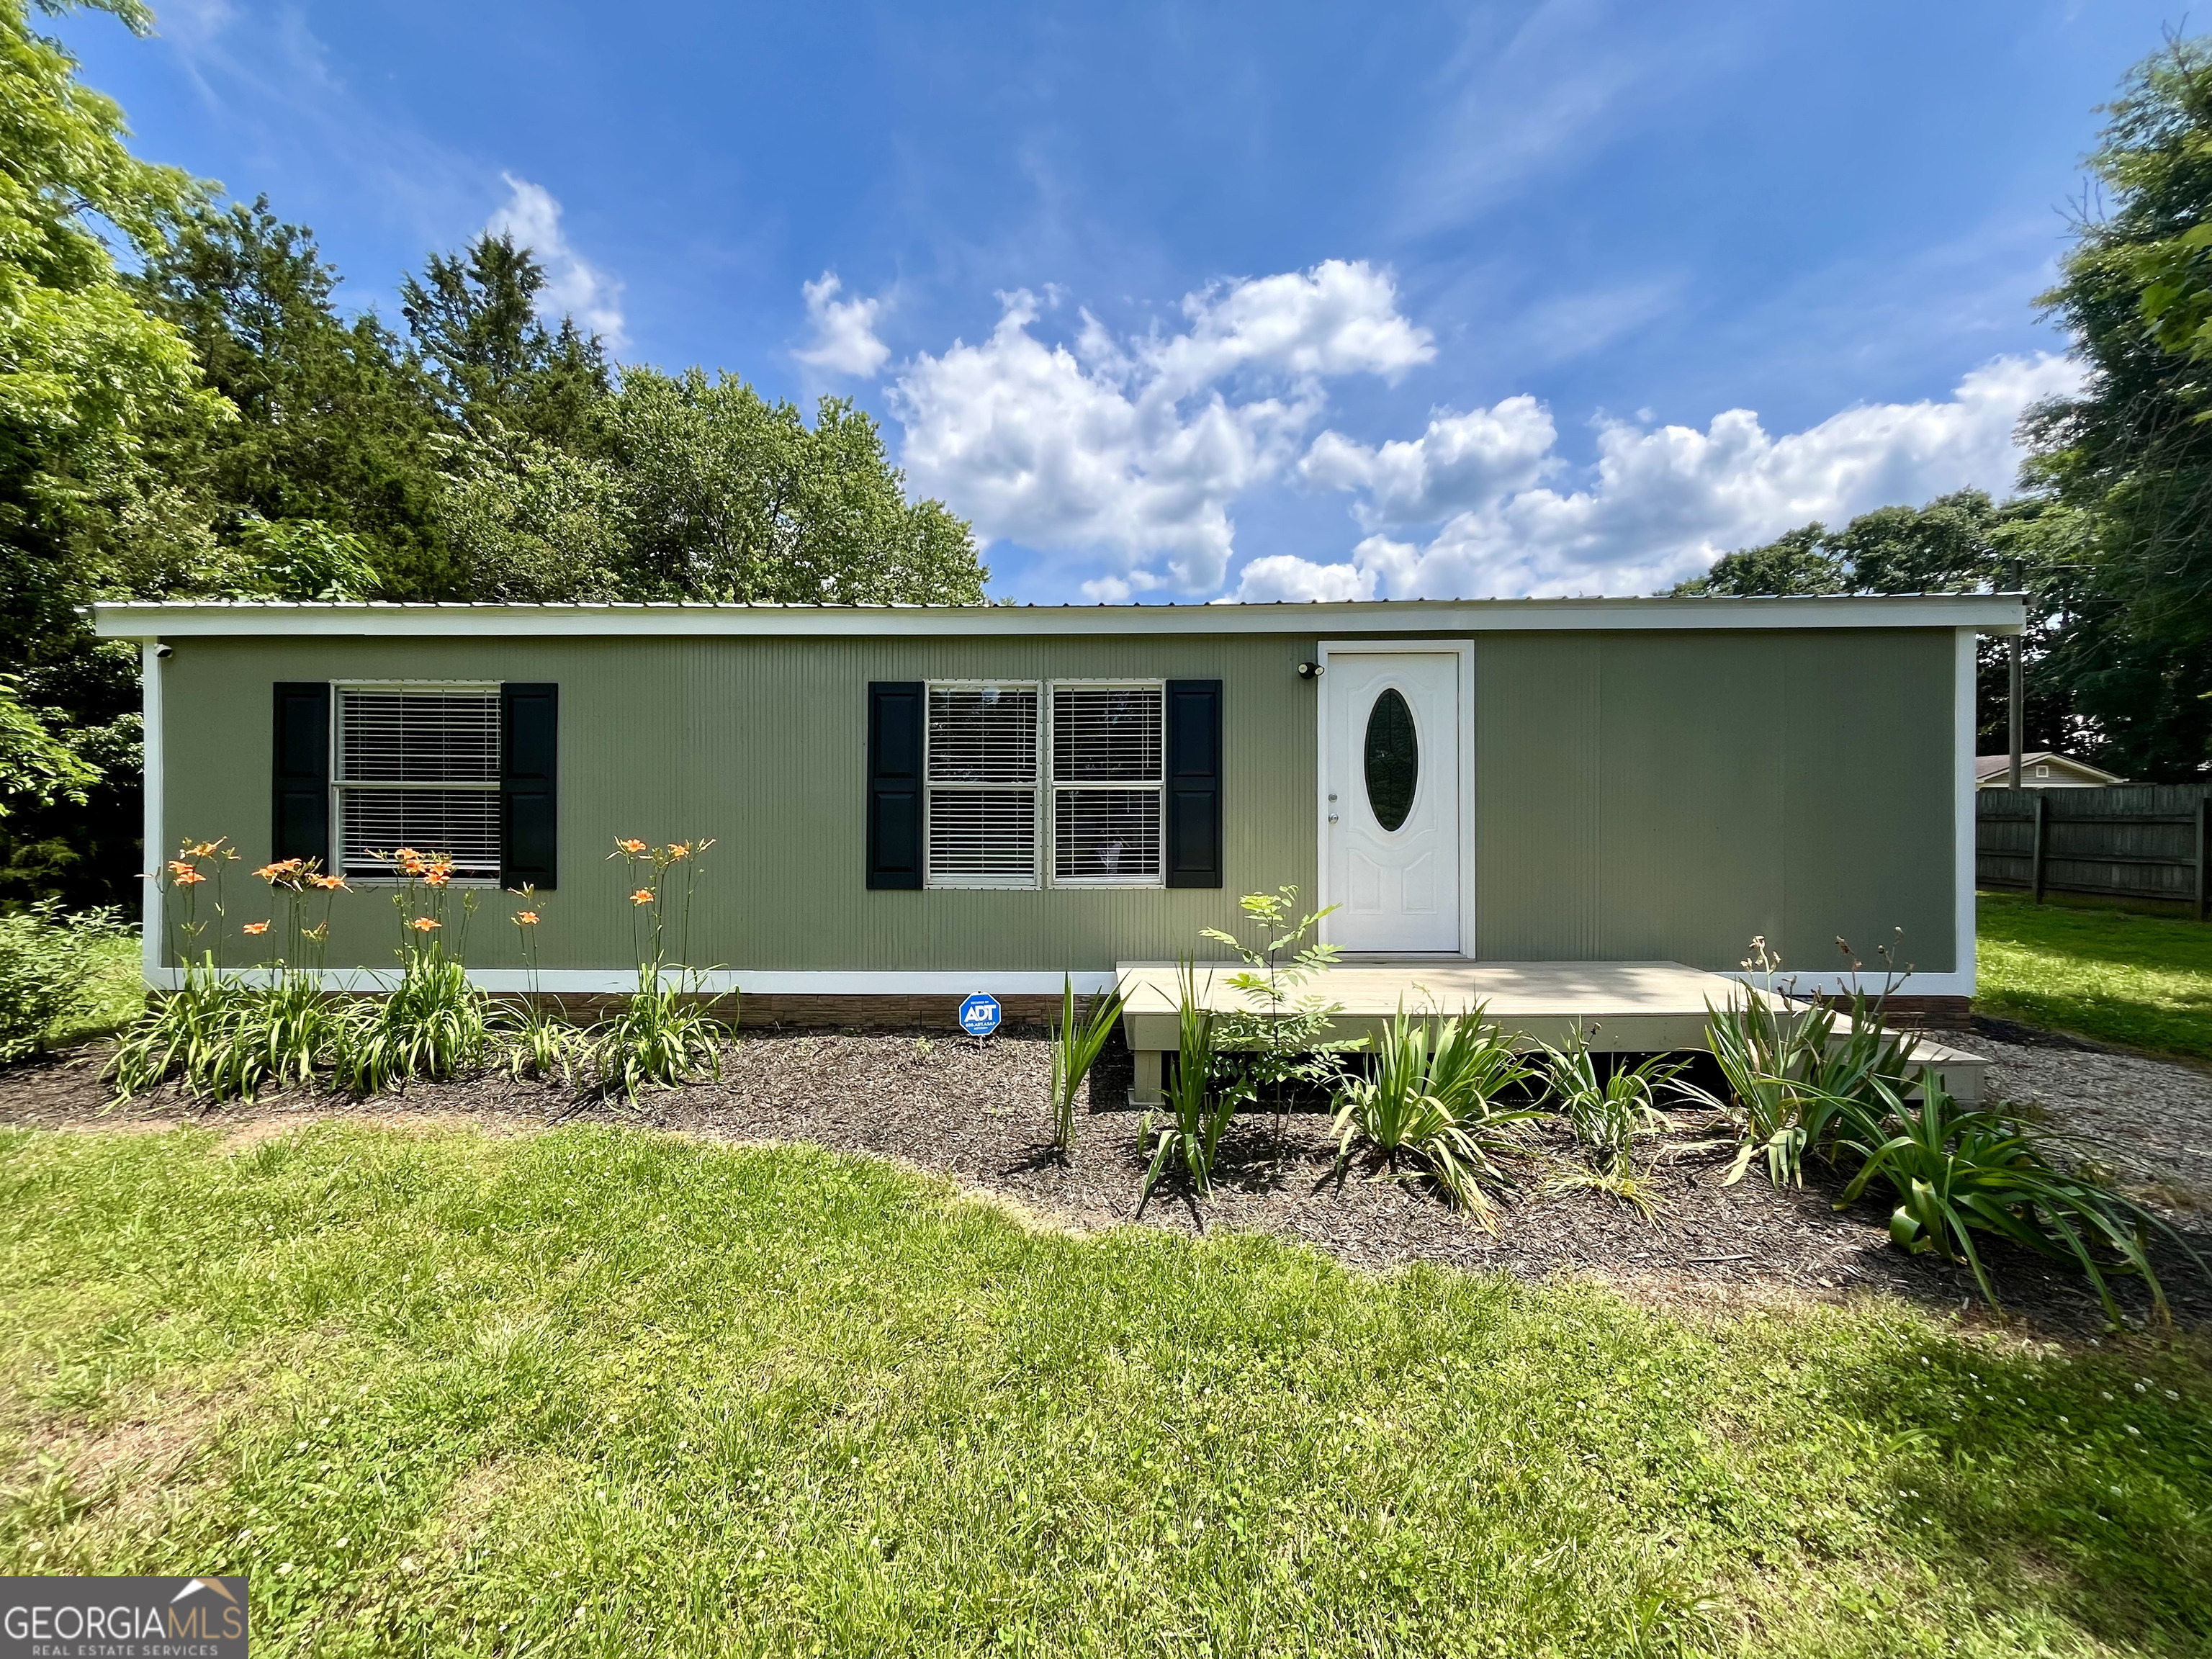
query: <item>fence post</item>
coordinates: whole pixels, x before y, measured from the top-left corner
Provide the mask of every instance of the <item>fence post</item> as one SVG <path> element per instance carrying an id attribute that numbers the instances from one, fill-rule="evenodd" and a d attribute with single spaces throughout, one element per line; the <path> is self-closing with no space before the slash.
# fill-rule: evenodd
<path id="1" fill-rule="evenodd" d="M 2197 801 L 2195 831 L 2195 913 L 2197 921 L 2201 923 L 2208 919 L 2208 888 L 2207 868 L 2208 846 L 2208 809 L 2212 809 L 2212 795 L 2200 794 Z"/>
<path id="2" fill-rule="evenodd" d="M 2039 790 L 2035 793 L 2033 816 L 2033 902 L 2039 905 L 2045 901 L 2047 836 L 2047 793 Z"/>

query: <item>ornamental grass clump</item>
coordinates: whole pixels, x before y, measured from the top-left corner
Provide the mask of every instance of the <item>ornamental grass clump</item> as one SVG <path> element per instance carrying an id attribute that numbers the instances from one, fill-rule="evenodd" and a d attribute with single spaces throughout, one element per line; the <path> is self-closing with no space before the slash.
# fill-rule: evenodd
<path id="1" fill-rule="evenodd" d="M 1149 1113 L 1139 1127 L 1139 1139 L 1152 1139 L 1155 1144 L 1135 1212 L 1139 1217 L 1154 1190 L 1171 1166 L 1180 1164 L 1197 1197 L 1210 1194 L 1220 1139 L 1236 1109 L 1238 1096 L 1233 1090 L 1217 1088 L 1214 1073 L 1218 1061 L 1217 1016 L 1205 1006 L 1196 988 L 1194 963 L 1187 957 L 1179 963 L 1178 1047 L 1175 1072 L 1165 1091 L 1170 1121 L 1155 1129 Z"/>
<path id="2" fill-rule="evenodd" d="M 516 1080 L 532 1077 L 545 1081 L 556 1075 L 564 1082 L 571 1079 L 575 1060 L 585 1046 L 584 1034 L 570 1022 L 558 998 L 547 998 L 541 990 L 538 938 L 543 902 L 533 884 L 513 891 L 523 903 L 513 915 L 526 966 L 527 998 L 520 1006 L 505 1006 L 495 1012 L 495 1028 L 507 1045 L 507 1064 Z"/>
<path id="3" fill-rule="evenodd" d="M 2033 1131 L 1998 1108 L 1969 1109 L 1959 1105 L 1930 1073 L 1918 1102 L 1901 1104 L 1875 1135 L 1846 1133 L 1844 1146 L 1863 1162 L 1836 1207 L 1846 1207 L 1880 1179 L 1897 1198 L 1888 1226 L 1893 1241 L 1912 1253 L 1930 1251 L 1969 1267 L 1984 1297 L 1995 1307 L 2000 1305 L 1973 1237 L 1984 1232 L 2076 1267 L 2090 1279 L 2112 1322 L 2123 1322 L 2108 1275 L 2130 1273 L 2143 1279 L 2159 1319 L 2171 1319 L 2166 1295 L 2149 1258 L 2148 1245 L 2154 1232 L 2174 1244 L 2203 1272 L 2206 1264 L 2179 1232 L 2155 1213 L 2096 1178 L 2087 1158 L 2069 1169 L 2051 1155 L 2067 1149 L 2067 1139 Z"/>
<path id="4" fill-rule="evenodd" d="M 729 1027 L 704 1012 L 707 972 L 684 965 L 700 857 L 715 844 L 712 838 L 654 846 L 634 838 L 619 839 L 610 858 L 622 860 L 633 890 L 629 895 L 639 969 L 637 987 L 617 1012 L 592 1030 L 588 1047 L 599 1087 L 606 1093 L 618 1091 L 633 1103 L 643 1087 L 676 1087 L 703 1074 L 720 1078 L 720 1046 L 732 1036 Z"/>
<path id="5" fill-rule="evenodd" d="M 1615 1064 L 1601 1079 L 1586 1033 L 1578 1023 L 1571 1027 L 1565 1048 L 1543 1047 L 1545 1071 L 1551 1099 L 1585 1152 L 1585 1166 L 1555 1176 L 1552 1184 L 1559 1188 L 1593 1188 L 1624 1200 L 1648 1219 L 1656 1214 L 1661 1200 L 1652 1176 L 1656 1160 L 1638 1161 L 1634 1150 L 1638 1139 L 1663 1133 L 1668 1126 L 1658 1103 L 1662 1088 L 1680 1090 L 1679 1078 L 1689 1062 L 1652 1054 L 1634 1065 Z"/>
<path id="6" fill-rule="evenodd" d="M 1540 1114 L 1533 1108 L 1506 1103 L 1505 1095 L 1533 1075 L 1478 1007 L 1462 1018 L 1410 1017 L 1402 1004 L 1376 1038 L 1370 1071 L 1346 1084 L 1334 1124 L 1339 1137 L 1338 1176 L 1342 1178 L 1356 1143 L 1363 1142 L 1381 1156 L 1389 1178 L 1401 1178 L 1401 1158 L 1413 1158 L 1452 1201 L 1494 1230 L 1498 1211 L 1480 1182 L 1505 1183 L 1507 1177 L 1495 1159 L 1519 1148 L 1514 1127 Z"/>
<path id="7" fill-rule="evenodd" d="M 449 854 L 405 848 L 372 855 L 387 860 L 402 882 L 392 896 L 398 921 L 401 974 L 391 993 L 350 1010 L 340 1046 L 337 1075 L 342 1085 L 358 1095 L 374 1094 L 416 1078 L 444 1079 L 474 1069 L 483 1062 L 490 1043 L 489 998 L 469 982 L 465 963 L 468 926 L 477 905 L 474 892 L 464 892 L 457 904 L 450 898 L 454 862 Z"/>
<path id="8" fill-rule="evenodd" d="M 229 1032 L 231 1073 L 241 1084 L 239 1091 L 249 1099 L 264 1084 L 313 1083 L 320 1069 L 335 1064 L 345 1036 L 345 1020 L 336 1000 L 322 988 L 321 968 L 335 895 L 347 889 L 343 876 L 323 873 L 317 860 L 293 858 L 264 865 L 253 873 L 268 884 L 280 915 L 243 925 L 241 933 L 264 941 L 281 921 L 277 954 L 267 965 L 265 981 L 241 983 Z M 319 900 L 322 909 L 319 921 L 307 920 Z"/>
<path id="9" fill-rule="evenodd" d="M 1122 1000 L 1111 994 L 1092 997 L 1084 1017 L 1079 1018 L 1071 976 L 1064 975 L 1063 1000 L 1053 1040 L 1051 1092 L 1054 1115 L 1054 1147 L 1064 1161 L 1071 1154 L 1075 1137 L 1075 1101 L 1122 1011 Z"/>
<path id="10" fill-rule="evenodd" d="M 1910 969 L 1898 970 L 1893 946 L 1881 951 L 1889 967 L 1881 992 L 1870 999 L 1855 982 L 1861 964 L 1841 937 L 1836 942 L 1855 977 L 1848 1032 L 1838 1036 L 1838 1013 L 1826 1004 L 1794 998 L 1794 981 L 1777 982 L 1780 963 L 1758 936 L 1741 966 L 1755 979 L 1718 1009 L 1708 1004 L 1707 1042 L 1729 1090 L 1727 1101 L 1692 1091 L 1732 1119 L 1739 1148 L 1723 1184 L 1735 1184 L 1762 1154 L 1771 1184 L 1802 1184 L 1804 1158 L 1808 1150 L 1831 1153 L 1839 1133 L 1869 1134 L 1896 1109 L 1911 1089 L 1917 1071 L 1912 1039 L 1886 1029 L 1887 1000 Z"/>
<path id="11" fill-rule="evenodd" d="M 240 856 L 222 837 L 211 842 L 185 842 L 178 854 L 149 877 L 154 887 L 148 902 L 157 908 L 173 959 L 182 965 L 178 986 L 150 995 L 144 1013 L 121 1037 L 105 1072 L 119 1101 L 149 1092 L 173 1076 L 189 1095 L 215 1102 L 243 1093 L 250 1084 L 238 1037 L 252 989 L 228 976 L 223 967 L 226 874 Z"/>

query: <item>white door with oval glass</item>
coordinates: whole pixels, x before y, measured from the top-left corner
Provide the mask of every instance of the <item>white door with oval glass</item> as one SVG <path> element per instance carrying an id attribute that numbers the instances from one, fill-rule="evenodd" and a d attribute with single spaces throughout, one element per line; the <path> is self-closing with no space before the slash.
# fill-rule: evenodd
<path id="1" fill-rule="evenodd" d="M 1461 950 L 1461 676 L 1466 671 L 1459 650 L 1360 650 L 1334 647 L 1322 681 L 1325 901 L 1338 907 L 1325 923 L 1325 938 L 1352 951 L 1450 953 Z"/>

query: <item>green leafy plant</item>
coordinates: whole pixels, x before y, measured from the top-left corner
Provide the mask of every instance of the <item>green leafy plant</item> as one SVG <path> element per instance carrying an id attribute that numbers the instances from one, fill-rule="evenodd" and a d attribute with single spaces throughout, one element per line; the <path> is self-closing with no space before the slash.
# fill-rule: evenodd
<path id="1" fill-rule="evenodd" d="M 1197 1196 L 1209 1195 L 1220 1138 L 1234 1115 L 1239 1095 L 1215 1086 L 1218 1019 L 1197 993 L 1194 963 L 1187 957 L 1179 963 L 1178 1045 L 1176 1069 L 1164 1093 L 1170 1121 L 1155 1129 L 1149 1113 L 1140 1128 L 1140 1138 L 1154 1138 L 1154 1148 L 1135 1212 L 1139 1216 L 1169 1168 L 1180 1163 Z"/>
<path id="2" fill-rule="evenodd" d="M 1592 1187 L 1622 1199 L 1648 1218 L 1655 1215 L 1661 1204 L 1650 1162 L 1639 1163 L 1634 1152 L 1638 1139 L 1663 1132 L 1668 1125 L 1658 1103 L 1661 1089 L 1674 1086 L 1689 1062 L 1653 1054 L 1632 1066 L 1615 1063 L 1601 1079 L 1585 1031 L 1578 1023 L 1571 1026 L 1564 1048 L 1544 1045 L 1544 1066 L 1551 1097 L 1587 1156 L 1586 1166 L 1555 1176 L 1554 1187 Z"/>
<path id="3" fill-rule="evenodd" d="M 1328 1035 L 1341 1006 L 1316 994 L 1297 994 L 1339 958 L 1338 948 L 1310 937 L 1334 907 L 1302 915 L 1297 912 L 1298 887 L 1286 884 L 1273 893 L 1248 893 L 1239 900 L 1240 908 L 1259 926 L 1258 941 L 1249 943 L 1221 929 L 1204 928 L 1201 936 L 1229 946 L 1246 965 L 1224 981 L 1252 1006 L 1217 1014 L 1217 1035 L 1228 1086 L 1243 1098 L 1257 1101 L 1264 1091 L 1276 1112 L 1279 1137 L 1284 1123 L 1283 1089 L 1288 1083 L 1331 1087 L 1341 1075 L 1340 1054 L 1360 1046 L 1358 1040 L 1334 1040 Z"/>
<path id="4" fill-rule="evenodd" d="M 189 1096 L 217 1101 L 244 1093 L 248 1085 L 237 1036 L 252 990 L 216 968 L 211 953 L 204 953 L 200 960 L 184 963 L 179 983 L 173 989 L 150 996 L 144 1014 L 119 1040 L 106 1071 L 118 1102 L 148 1093 L 173 1075 Z"/>
<path id="5" fill-rule="evenodd" d="M 522 906 L 513 914 L 526 966 L 527 983 L 526 1000 L 519 1006 L 508 1005 L 495 1011 L 494 1029 L 506 1041 L 508 1071 L 518 1081 L 528 1076 L 545 1080 L 558 1075 L 564 1083 L 571 1079 L 575 1059 L 586 1046 L 584 1036 L 568 1018 L 564 1006 L 542 993 L 537 939 L 543 902 L 533 884 L 514 891 Z"/>
<path id="6" fill-rule="evenodd" d="M 55 1025 L 86 1006 L 100 964 L 94 947 L 122 933 L 117 912 L 108 908 L 64 916 L 56 902 L 47 900 L 0 917 L 0 1062 L 40 1052 Z"/>
<path id="7" fill-rule="evenodd" d="M 642 1088 L 677 1086 L 703 1073 L 720 1078 L 720 1046 L 732 1036 L 729 1027 L 706 1012 L 705 972 L 684 965 L 699 859 L 715 844 L 712 838 L 653 846 L 632 837 L 618 840 L 611 858 L 622 860 L 630 882 L 634 939 L 640 961 L 637 987 L 617 1012 L 593 1029 L 588 1042 L 599 1087 L 634 1102 Z"/>
<path id="8" fill-rule="evenodd" d="M 251 1064 L 252 1045 L 242 1040 L 253 988 L 228 976 L 222 966 L 225 872 L 240 856 L 220 838 L 211 842 L 185 842 L 178 855 L 153 874 L 149 902 L 157 907 L 181 972 L 177 987 L 149 996 L 144 1013 L 121 1037 L 105 1072 L 119 1101 L 149 1092 L 173 1075 L 189 1095 L 214 1102 L 247 1093 L 258 1075 Z M 204 913 L 202 888 L 213 888 L 207 896 Z"/>
<path id="9" fill-rule="evenodd" d="M 468 925 L 477 905 L 474 893 L 464 893 L 457 906 L 449 898 L 453 861 L 450 855 L 403 848 L 386 855 L 403 883 L 392 896 L 399 920 L 401 975 L 392 992 L 350 1009 L 338 1048 L 337 1075 L 343 1085 L 358 1094 L 374 1094 L 416 1078 L 442 1079 L 474 1069 L 483 1063 L 490 1044 L 489 998 L 468 981 L 465 960 Z"/>
<path id="10" fill-rule="evenodd" d="M 1065 975 L 1060 1018 L 1054 1028 L 1051 1088 L 1054 1115 L 1054 1146 L 1064 1160 L 1072 1152 L 1074 1139 L 1076 1098 L 1122 1012 L 1122 1000 L 1113 994 L 1092 997 L 1084 1017 L 1079 1019 L 1071 976 Z"/>
<path id="11" fill-rule="evenodd" d="M 2143 1279 L 2160 1318 L 2171 1318 L 2166 1298 L 2146 1248 L 2154 1231 L 2176 1243 L 2201 1270 L 2205 1264 L 2179 1232 L 2156 1214 L 2079 1168 L 2064 1168 L 2050 1155 L 2065 1139 L 2037 1133 L 1997 1109 L 1965 1109 L 1930 1074 L 1924 1079 L 1921 1101 L 1899 1105 L 1879 1136 L 1846 1135 L 1848 1149 L 1864 1160 L 1837 1207 L 1856 1201 L 1876 1179 L 1889 1185 L 1897 1200 L 1888 1227 L 1893 1241 L 1911 1252 L 1933 1252 L 1968 1265 L 1984 1298 L 1999 1304 L 1973 1237 L 1986 1233 L 2077 1267 L 2092 1281 L 2111 1321 L 2122 1322 L 2108 1275 L 2125 1272 Z"/>
<path id="12" fill-rule="evenodd" d="M 1533 1108 L 1511 1108 L 1500 1103 L 1503 1091 L 1533 1075 L 1477 1007 L 1464 1018 L 1409 1017 L 1402 1004 L 1378 1036 L 1370 1073 L 1347 1081 L 1335 1119 L 1340 1179 L 1349 1163 L 1355 1141 L 1363 1141 L 1380 1154 L 1390 1176 L 1396 1177 L 1401 1156 L 1416 1158 L 1452 1201 L 1494 1228 L 1497 1209 L 1480 1182 L 1506 1179 L 1494 1158 L 1513 1148 L 1511 1127 L 1539 1115 Z"/>
<path id="13" fill-rule="evenodd" d="M 1881 993 L 1871 998 L 1855 982 L 1848 1030 L 1838 1036 L 1839 1014 L 1830 1005 L 1795 997 L 1793 983 L 1776 984 L 1779 964 L 1759 937 L 1742 966 L 1757 977 L 1718 1009 L 1708 1003 L 1707 1042 L 1729 1088 L 1729 1101 L 1691 1091 L 1731 1117 L 1738 1134 L 1738 1152 L 1723 1182 L 1735 1184 L 1763 1152 L 1771 1182 L 1801 1184 L 1807 1151 L 1830 1148 L 1838 1132 L 1870 1133 L 1911 1090 L 1915 1072 L 1912 1037 L 1887 1029 L 1887 1000 L 1909 970 L 1898 971 L 1892 947 L 1881 950 L 1891 968 Z M 1840 937 L 1836 942 L 1855 975 L 1862 966 Z"/>

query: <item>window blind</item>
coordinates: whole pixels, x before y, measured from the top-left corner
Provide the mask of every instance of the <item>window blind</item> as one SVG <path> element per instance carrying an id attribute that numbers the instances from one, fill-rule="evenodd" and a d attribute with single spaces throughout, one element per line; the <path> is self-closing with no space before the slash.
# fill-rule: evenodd
<path id="1" fill-rule="evenodd" d="M 1037 881 L 1038 691 L 1036 686 L 1017 685 L 932 685 L 928 690 L 926 749 L 927 881 L 931 886 L 1028 887 Z"/>
<path id="2" fill-rule="evenodd" d="M 1054 877 L 1056 883 L 1073 884 L 1146 884 L 1163 879 L 1164 688 L 1155 684 L 1133 686 L 1055 686 L 1053 694 Z"/>
<path id="3" fill-rule="evenodd" d="M 390 872 L 384 855 L 400 847 L 451 855 L 457 875 L 496 879 L 501 871 L 501 696 L 496 687 L 457 689 L 340 689 L 336 778 L 341 861 L 347 874 L 368 876 Z"/>

